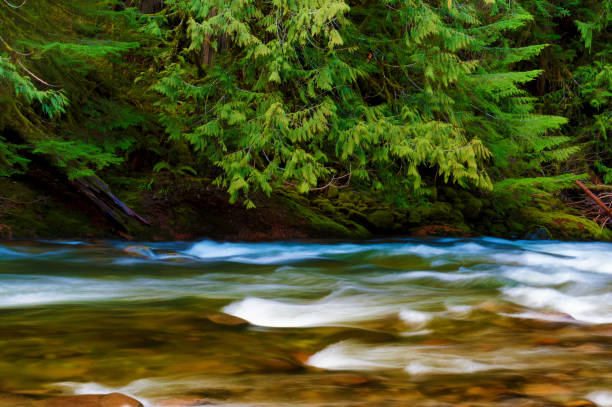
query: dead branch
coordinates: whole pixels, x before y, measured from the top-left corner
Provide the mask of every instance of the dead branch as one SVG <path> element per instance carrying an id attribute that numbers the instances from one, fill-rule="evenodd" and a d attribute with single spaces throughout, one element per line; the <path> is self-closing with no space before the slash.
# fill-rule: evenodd
<path id="1" fill-rule="evenodd" d="M 612 216 L 612 208 L 608 207 L 603 201 L 592 192 L 580 181 L 576 180 L 575 182 L 592 200 L 606 212 L 607 212 L 609 216 Z"/>

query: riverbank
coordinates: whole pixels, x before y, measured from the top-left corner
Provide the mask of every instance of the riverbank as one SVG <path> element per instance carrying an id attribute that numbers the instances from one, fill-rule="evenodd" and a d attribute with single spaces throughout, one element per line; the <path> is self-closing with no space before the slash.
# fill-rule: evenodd
<path id="1" fill-rule="evenodd" d="M 70 184 L 41 173 L 36 173 L 20 179 L 0 179 L 0 237 L 4 239 L 62 238 L 121 238 L 129 240 L 192 240 L 204 237 L 221 240 L 242 241 L 318 238 L 360 239 L 376 237 L 407 236 L 467 237 L 484 235 L 512 239 L 545 239 L 595 241 L 612 241 L 612 232 L 581 216 L 580 212 L 567 205 L 560 195 L 540 191 L 526 200 L 514 202 L 512 195 L 502 197 L 491 194 L 480 194 L 447 186 L 439 187 L 427 198 L 407 198 L 405 202 L 390 202 L 372 193 L 355 189 L 333 189 L 302 196 L 289 189 L 276 191 L 272 196 L 254 195 L 255 208 L 247 210 L 242 203 L 230 204 L 227 193 L 211 185 L 210 180 L 197 178 L 150 177 L 145 175 L 138 177 L 109 176 L 109 185 L 118 198 L 150 222 L 148 226 L 127 217 L 120 222 L 108 217 Z"/>

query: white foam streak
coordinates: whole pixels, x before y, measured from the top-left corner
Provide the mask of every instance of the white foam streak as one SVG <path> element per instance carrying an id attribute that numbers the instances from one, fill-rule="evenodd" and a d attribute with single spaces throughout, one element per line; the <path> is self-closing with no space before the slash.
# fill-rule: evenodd
<path id="1" fill-rule="evenodd" d="M 421 362 L 411 362 L 406 366 L 405 371 L 412 375 L 443 373 L 455 373 L 459 374 L 464 373 L 471 373 L 495 369 L 500 367 L 493 365 L 487 365 L 482 363 L 478 363 L 468 359 L 460 358 L 454 358 L 456 359 L 447 360 L 441 359 L 439 364 L 425 364 Z"/>
<path id="2" fill-rule="evenodd" d="M 359 252 L 366 250 L 370 250 L 370 246 L 366 245 L 348 244 L 301 244 L 279 243 L 255 243 L 251 244 L 241 243 L 220 243 L 212 241 L 202 241 L 194 245 L 184 253 L 204 260 L 228 260 L 241 263 L 254 264 L 275 264 L 310 259 L 320 258 L 332 255 L 339 255 Z"/>
<path id="3" fill-rule="evenodd" d="M 474 355 L 475 359 L 468 359 L 459 354 L 453 353 L 449 349 L 433 346 L 394 346 L 390 345 L 376 346 L 370 346 L 347 340 L 329 346 L 311 356 L 307 362 L 310 366 L 330 370 L 378 370 L 401 369 L 412 375 L 439 374 L 459 374 L 498 369 L 506 369 L 519 368 L 519 364 L 498 361 L 495 355 Z"/>
<path id="4" fill-rule="evenodd" d="M 537 312 L 529 311 L 531 312 L 513 313 L 500 313 L 500 315 L 513 318 L 524 319 L 533 319 L 545 321 L 558 322 L 566 322 L 564 323 L 573 322 L 577 322 L 575 319 L 568 315 L 551 313 Z"/>
<path id="5" fill-rule="evenodd" d="M 509 264 L 518 264 L 529 266 L 554 270 L 565 269 L 570 269 L 588 272 L 607 274 L 612 274 L 612 263 L 610 259 L 609 249 L 600 245 L 572 244 L 567 244 L 560 243 L 553 245 L 542 245 L 534 246 L 534 249 L 546 251 L 545 252 L 525 251 L 511 254 L 505 253 L 497 253 L 491 257 L 498 262 Z"/>
<path id="6" fill-rule="evenodd" d="M 595 391 L 588 394 L 586 398 L 590 400 L 596 404 L 600 407 L 612 407 L 612 391 L 606 390 L 599 391 Z"/>
<path id="7" fill-rule="evenodd" d="M 612 323 L 612 293 L 584 296 L 572 296 L 551 288 L 515 287 L 502 289 L 502 292 L 509 297 L 512 301 L 527 307 L 542 309 L 549 309 L 566 314 L 577 320 L 589 323 L 599 324 Z"/>
<path id="8" fill-rule="evenodd" d="M 118 392 L 138 400 L 140 402 L 146 407 L 155 407 L 155 404 L 148 399 L 142 396 L 142 392 L 148 388 L 148 379 L 143 379 L 131 383 L 126 386 L 114 388 L 105 386 L 101 384 L 93 382 L 84 383 L 74 382 L 65 382 L 57 383 L 53 386 L 59 388 L 68 393 L 76 395 L 97 394 L 105 394 Z"/>
<path id="9" fill-rule="evenodd" d="M 433 317 L 431 314 L 423 312 L 413 310 L 409 309 L 402 309 L 399 313 L 399 317 L 405 322 L 412 324 L 421 325 L 426 323 L 432 319 Z"/>
<path id="10" fill-rule="evenodd" d="M 366 278 L 365 280 L 370 282 L 381 283 L 397 282 L 424 279 L 433 279 L 441 281 L 453 282 L 466 280 L 470 280 L 492 276 L 487 273 L 466 273 L 446 272 L 424 271 L 408 271 L 410 272 L 395 273 L 387 274 L 375 277 Z"/>
<path id="11" fill-rule="evenodd" d="M 551 272 L 546 272 L 538 271 L 525 267 L 520 267 L 516 268 L 511 268 L 504 272 L 504 276 L 515 281 L 536 286 L 559 285 L 571 282 L 575 282 L 584 283 L 589 282 L 589 277 L 583 273 L 573 271 Z"/>
<path id="12" fill-rule="evenodd" d="M 250 297 L 231 304 L 223 308 L 224 312 L 244 319 L 255 325 L 269 327 L 309 327 L 342 325 L 381 318 L 392 315 L 397 312 L 398 307 L 394 305 L 376 305 L 376 299 L 364 295 L 344 298 L 325 298 L 321 300 L 308 303 L 290 303 L 266 299 Z"/>
<path id="13" fill-rule="evenodd" d="M 388 349 L 383 347 L 370 349 L 368 356 L 359 351 L 364 349 L 358 345 L 349 341 L 345 341 L 331 345 L 313 355 L 308 359 L 307 364 L 314 367 L 330 370 L 377 370 L 398 368 L 402 367 L 392 358 L 388 358 Z"/>

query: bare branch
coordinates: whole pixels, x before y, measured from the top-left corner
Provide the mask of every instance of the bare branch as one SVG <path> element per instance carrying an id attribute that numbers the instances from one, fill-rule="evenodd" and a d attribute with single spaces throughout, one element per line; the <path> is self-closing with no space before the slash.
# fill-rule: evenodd
<path id="1" fill-rule="evenodd" d="M 17 62 L 28 74 L 41 83 L 47 86 L 52 87 L 59 88 L 59 86 L 57 85 L 50 84 L 40 78 L 33 73 L 24 66 L 20 59 L 16 59 Z"/>
<path id="2" fill-rule="evenodd" d="M 22 7 L 26 4 L 27 0 L 23 0 L 23 2 L 19 5 L 15 5 L 11 3 L 7 0 L 3 0 L 6 5 L 12 8 L 17 9 Z"/>

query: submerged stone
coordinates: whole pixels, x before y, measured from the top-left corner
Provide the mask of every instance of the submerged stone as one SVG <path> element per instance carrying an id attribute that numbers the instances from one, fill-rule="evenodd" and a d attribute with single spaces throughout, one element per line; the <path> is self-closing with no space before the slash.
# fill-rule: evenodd
<path id="1" fill-rule="evenodd" d="M 156 256 L 155 255 L 151 248 L 147 246 L 141 245 L 129 245 L 122 249 L 122 251 L 130 255 L 135 256 L 149 258 L 153 258 Z"/>
<path id="2" fill-rule="evenodd" d="M 331 384 L 341 386 L 358 386 L 363 385 L 371 381 L 368 378 L 362 375 L 356 374 L 350 374 L 339 374 L 327 377 L 326 381 Z"/>
<path id="3" fill-rule="evenodd" d="M 219 325 L 232 326 L 240 326 L 249 325 L 248 321 L 238 317 L 231 315 L 223 313 L 211 313 L 206 315 L 206 318 L 212 322 Z"/>
<path id="4" fill-rule="evenodd" d="M 586 400 L 578 400 L 574 401 L 571 401 L 564 404 L 565 407 L 596 407 L 596 404 L 590 401 Z"/>
<path id="5" fill-rule="evenodd" d="M 550 397 L 568 395 L 572 393 L 571 389 L 554 384 L 546 383 L 536 383 L 532 384 L 528 384 L 524 386 L 523 391 L 526 395 L 541 397 Z"/>
<path id="6" fill-rule="evenodd" d="M 182 398 L 177 398 L 158 400 L 156 401 L 156 405 L 160 407 L 194 407 L 210 405 L 211 403 L 205 399 L 192 397 L 180 397 Z"/>
<path id="7" fill-rule="evenodd" d="M 539 227 L 532 231 L 527 233 L 524 237 L 527 240 L 550 240 L 551 236 L 549 232 L 546 228 L 542 227 Z"/>

